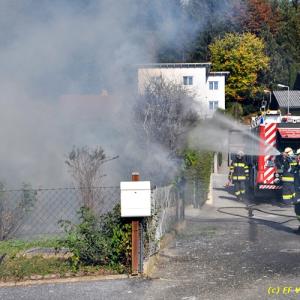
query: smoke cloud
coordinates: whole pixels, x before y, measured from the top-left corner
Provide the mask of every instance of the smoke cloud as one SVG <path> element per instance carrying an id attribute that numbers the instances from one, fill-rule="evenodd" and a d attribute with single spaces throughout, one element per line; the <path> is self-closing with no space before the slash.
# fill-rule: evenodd
<path id="1" fill-rule="evenodd" d="M 153 144 L 153 161 L 145 156 L 134 133 L 134 124 L 132 120 L 132 108 L 134 104 L 134 95 L 137 90 L 137 81 L 133 66 L 142 63 L 155 62 L 158 49 L 164 44 L 175 41 L 182 29 L 180 19 L 184 11 L 194 1 L 182 1 L 168 0 L 164 1 L 128 0 L 117 1 L 105 0 L 94 1 L 90 0 L 31 0 L 27 1 L 3 0 L 0 4 L 0 107 L 0 181 L 4 181 L 11 187 L 15 187 L 24 182 L 30 182 L 34 187 L 39 186 L 48 187 L 65 185 L 71 180 L 64 163 L 65 155 L 75 146 L 90 146 L 101 145 L 109 156 L 120 155 L 119 159 L 110 163 L 110 169 L 114 171 L 114 175 L 107 176 L 107 184 L 115 184 L 133 170 L 139 171 L 142 163 L 153 168 L 172 169 L 172 162 L 168 161 L 167 154 L 158 146 Z M 190 22 L 187 27 L 190 31 L 190 38 L 199 29 Z"/>
<path id="2" fill-rule="evenodd" d="M 203 122 L 189 133 L 190 144 L 199 149 L 224 153 L 229 152 L 235 154 L 242 150 L 247 155 L 254 156 L 265 155 L 266 153 L 269 155 L 279 155 L 280 153 L 276 148 L 267 144 L 265 140 L 260 139 L 257 132 L 251 131 L 249 125 L 244 125 L 228 116 L 226 116 L 220 113 L 215 113 L 214 119 Z"/>

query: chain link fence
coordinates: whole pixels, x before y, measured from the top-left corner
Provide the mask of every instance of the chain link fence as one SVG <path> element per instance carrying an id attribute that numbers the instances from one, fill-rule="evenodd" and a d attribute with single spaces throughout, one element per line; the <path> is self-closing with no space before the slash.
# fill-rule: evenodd
<path id="1" fill-rule="evenodd" d="M 191 206 L 194 208 L 201 208 L 201 207 L 205 202 L 207 198 L 209 187 L 209 182 L 205 184 L 205 183 L 197 179 L 191 177 L 187 179 L 186 186 L 184 187 L 183 194 L 185 205 L 186 206 Z"/>
<path id="2" fill-rule="evenodd" d="M 185 218 L 185 211 L 186 207 L 199 208 L 204 204 L 207 198 L 207 186 L 198 180 L 192 178 L 188 178 L 183 185 L 175 187 L 173 185 L 157 188 L 152 191 L 152 217 L 143 221 L 143 228 L 145 232 L 144 241 L 144 258 L 148 258 L 159 251 L 161 238 L 173 229 L 176 224 Z"/>
<path id="3" fill-rule="evenodd" d="M 74 224 L 79 223 L 79 211 L 82 206 L 88 206 L 99 216 L 111 210 L 118 203 L 120 203 L 120 186 L 113 187 L 73 188 L 39 189 L 0 190 L 0 240 L 18 239 L 31 240 L 36 239 L 55 238 L 63 235 L 64 231 L 60 224 L 60 220 L 67 220 Z M 184 219 L 185 215 L 185 207 L 191 205 L 196 208 L 200 206 L 204 200 L 199 195 L 199 190 L 194 181 L 188 180 L 184 187 L 179 188 L 172 185 L 163 187 L 159 187 L 152 190 L 152 217 L 144 219 L 142 223 L 144 235 L 144 258 L 148 258 L 159 251 L 161 238 L 173 229 L 175 224 Z"/>
<path id="4" fill-rule="evenodd" d="M 143 227 L 145 232 L 144 241 L 144 257 L 148 258 L 158 252 L 160 245 L 161 238 L 167 233 L 173 229 L 175 224 L 184 218 L 184 204 L 183 200 L 180 196 L 180 192 L 173 186 L 169 186 L 157 188 L 152 191 L 152 217 L 146 219 L 143 223 Z"/>
<path id="5" fill-rule="evenodd" d="M 92 188 L 70 188 L 48 189 L 32 189 L 10 190 L 0 190 L 0 240 L 4 240 L 16 238 L 29 239 L 33 239 L 53 237 L 61 235 L 64 232 L 59 223 L 60 220 L 67 220 L 73 223 L 79 223 L 78 212 L 80 208 L 85 205 L 93 209 L 93 211 L 100 215 L 112 209 L 116 203 L 120 201 L 120 187 L 94 187 Z"/>

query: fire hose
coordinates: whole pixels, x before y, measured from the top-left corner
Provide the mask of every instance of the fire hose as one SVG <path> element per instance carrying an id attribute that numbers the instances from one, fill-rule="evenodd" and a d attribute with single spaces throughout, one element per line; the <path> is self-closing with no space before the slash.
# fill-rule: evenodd
<path id="1" fill-rule="evenodd" d="M 246 218 L 254 220 L 262 220 L 279 224 L 282 224 L 287 223 L 294 220 L 297 220 L 297 217 L 295 216 L 277 213 L 272 212 L 261 209 L 256 207 L 258 205 L 248 205 L 246 206 L 221 207 L 216 210 L 221 213 L 234 216 Z M 289 218 L 291 219 L 282 222 L 278 222 L 270 220 L 259 218 L 255 218 L 253 212 L 254 211 L 256 211 L 270 215 L 285 217 Z M 248 210 L 248 216 L 241 215 L 236 213 L 225 211 L 227 209 L 233 210 L 238 209 L 244 209 Z"/>

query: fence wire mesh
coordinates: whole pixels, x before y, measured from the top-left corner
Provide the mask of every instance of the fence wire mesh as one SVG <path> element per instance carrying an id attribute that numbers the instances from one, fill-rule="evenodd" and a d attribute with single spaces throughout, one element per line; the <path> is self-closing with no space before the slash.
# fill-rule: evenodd
<path id="1" fill-rule="evenodd" d="M 144 257 L 147 258 L 155 254 L 159 250 L 160 246 L 160 241 L 163 236 L 172 229 L 177 222 L 184 217 L 184 203 L 180 197 L 180 193 L 172 186 L 167 186 L 154 189 L 152 193 L 152 217 L 145 220 L 144 225 L 145 234 L 144 253 Z"/>
<path id="2" fill-rule="evenodd" d="M 19 239 L 23 239 L 28 240 L 44 238 L 53 238 L 58 237 L 64 234 L 64 230 L 58 222 L 62 220 L 67 220 L 74 224 L 79 223 L 79 211 L 82 206 L 90 207 L 100 218 L 102 214 L 112 210 L 115 205 L 120 202 L 120 186 L 113 187 L 72 188 L 38 189 L 0 190 L 0 240 Z M 152 190 L 152 216 L 143 220 L 144 238 L 144 257 L 147 258 L 159 251 L 161 238 L 167 233 L 173 229 L 175 224 L 185 218 L 185 206 L 192 205 L 198 208 L 202 203 L 202 199 L 197 192 L 197 185 L 192 181 L 188 181 L 184 188 L 179 189 L 172 185 L 163 187 L 159 187 Z"/>
<path id="3" fill-rule="evenodd" d="M 48 189 L 32 189 L 10 190 L 4 190 L 0 191 L 0 240 L 16 238 L 29 239 L 57 236 L 62 234 L 63 230 L 59 224 L 59 220 L 68 220 L 75 224 L 79 221 L 77 213 L 82 206 L 87 206 L 93 209 L 95 213 L 100 215 L 112 209 L 114 205 L 120 201 L 120 191 L 119 187 L 93 187 L 91 188 L 70 188 Z"/>

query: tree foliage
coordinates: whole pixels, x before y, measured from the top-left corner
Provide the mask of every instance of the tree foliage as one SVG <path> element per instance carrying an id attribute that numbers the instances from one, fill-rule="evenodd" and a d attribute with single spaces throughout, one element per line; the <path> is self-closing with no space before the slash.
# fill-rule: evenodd
<path id="1" fill-rule="evenodd" d="M 157 143 L 166 149 L 171 152 L 175 151 L 181 136 L 188 127 L 194 125 L 198 118 L 196 113 L 193 109 L 193 96 L 183 86 L 162 78 L 159 80 L 149 80 L 145 88 L 145 92 L 138 100 L 135 112 L 137 121 L 142 127 L 146 143 Z"/>
<path id="2" fill-rule="evenodd" d="M 183 32 L 175 44 L 164 45 L 165 52 L 163 58 L 164 61 L 192 62 L 209 61 L 209 45 L 216 39 L 222 39 L 226 34 L 231 33 L 236 34 L 251 33 L 257 37 L 264 41 L 266 53 L 270 59 L 269 65 L 269 69 L 260 70 L 257 79 L 257 85 L 267 85 L 268 88 L 275 89 L 278 83 L 281 83 L 293 86 L 297 74 L 300 70 L 300 4 L 299 0 L 227 0 L 222 1 L 188 0 L 181 11 L 183 23 L 181 25 Z M 249 100 L 255 102 L 258 96 L 250 93 L 246 95 Z M 182 53 L 175 58 L 174 53 Z"/>
<path id="3" fill-rule="evenodd" d="M 230 75 L 227 82 L 226 89 L 227 97 L 238 100 L 243 100 L 246 96 L 255 94 L 261 89 L 257 80 L 259 72 L 268 68 L 269 58 L 264 54 L 265 46 L 263 40 L 250 33 L 239 34 L 233 33 L 227 33 L 224 38 L 216 39 L 209 47 L 211 54 L 212 68 L 217 71 L 229 71 Z"/>
<path id="4" fill-rule="evenodd" d="M 268 0 L 246 0 L 240 8 L 240 10 L 238 14 L 239 18 L 239 22 L 244 30 L 248 31 L 257 35 L 261 32 L 262 29 L 269 28 L 270 32 L 273 34 L 277 33 L 279 28 L 279 18 L 280 20 L 278 4 L 275 3 Z"/>
<path id="5" fill-rule="evenodd" d="M 65 162 L 68 167 L 71 174 L 77 185 L 81 190 L 83 201 L 84 206 L 92 209 L 94 206 L 96 200 L 94 187 L 101 187 L 103 180 L 105 176 L 103 168 L 104 164 L 117 158 L 118 157 L 107 158 L 102 147 L 98 146 L 93 149 L 86 147 L 74 147 L 71 152 L 67 156 Z M 102 199 L 98 199 L 99 202 Z"/>

